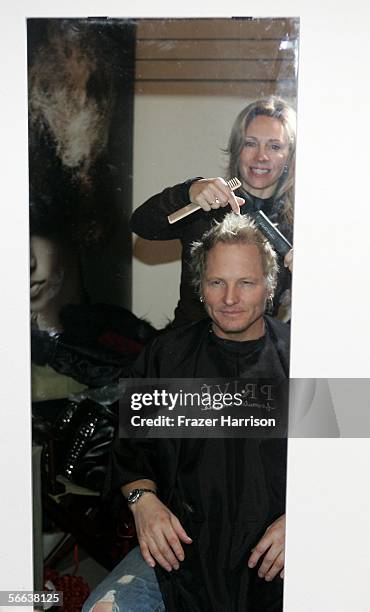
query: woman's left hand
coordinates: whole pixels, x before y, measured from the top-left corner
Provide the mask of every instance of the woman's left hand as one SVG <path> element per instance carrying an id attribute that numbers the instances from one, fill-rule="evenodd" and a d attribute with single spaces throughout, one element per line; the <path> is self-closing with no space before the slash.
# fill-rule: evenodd
<path id="1" fill-rule="evenodd" d="M 260 559 L 264 558 L 258 570 L 259 577 L 269 581 L 273 580 L 279 572 L 281 578 L 284 578 L 285 544 L 285 515 L 282 515 L 268 527 L 264 535 L 253 549 L 248 561 L 248 567 L 252 568 L 256 566 Z"/>
<path id="2" fill-rule="evenodd" d="M 293 249 L 291 249 L 286 255 L 284 259 L 284 266 L 288 268 L 292 274 L 293 268 Z"/>

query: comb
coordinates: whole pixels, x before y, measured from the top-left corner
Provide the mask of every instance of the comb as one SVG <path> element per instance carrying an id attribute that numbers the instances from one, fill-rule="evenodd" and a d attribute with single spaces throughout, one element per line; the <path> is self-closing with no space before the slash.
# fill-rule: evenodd
<path id="1" fill-rule="evenodd" d="M 189 204 L 172 213 L 168 216 L 168 220 L 170 224 L 172 224 L 182 219 L 196 211 L 202 207 L 195 203 L 189 203 Z M 241 187 L 241 183 L 238 178 L 235 177 L 226 182 L 232 191 L 234 191 L 240 187 Z"/>

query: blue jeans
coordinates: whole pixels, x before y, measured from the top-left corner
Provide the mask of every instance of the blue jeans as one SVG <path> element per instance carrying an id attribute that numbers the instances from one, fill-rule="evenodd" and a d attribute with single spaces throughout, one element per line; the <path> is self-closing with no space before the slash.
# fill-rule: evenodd
<path id="1" fill-rule="evenodd" d="M 92 612 L 94 607 L 98 603 L 108 602 L 112 604 L 112 612 L 165 612 L 165 608 L 154 570 L 148 566 L 142 557 L 139 547 L 135 547 L 92 592 L 82 608 L 82 612 Z"/>

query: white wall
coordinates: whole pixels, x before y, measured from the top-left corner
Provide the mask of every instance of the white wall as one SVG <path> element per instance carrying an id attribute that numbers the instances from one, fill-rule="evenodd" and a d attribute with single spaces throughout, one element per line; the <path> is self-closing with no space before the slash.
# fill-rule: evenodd
<path id="1" fill-rule="evenodd" d="M 295 285 L 292 365 L 294 376 L 369 377 L 370 326 L 368 320 L 370 293 L 368 278 L 369 242 L 367 238 L 369 218 L 368 178 L 370 165 L 368 108 L 369 4 L 356 0 L 344 5 L 332 2 L 291 0 L 225 3 L 216 1 L 210 6 L 179 5 L 177 10 L 168 4 L 143 2 L 127 3 L 95 0 L 57 3 L 16 0 L 1 7 L 1 81 L 2 133 L 1 162 L 4 215 L 0 226 L 1 274 L 3 293 L 1 306 L 2 336 L 1 432 L 2 502 L 0 529 L 1 553 L 0 589 L 31 588 L 30 551 L 30 467 L 27 241 L 26 111 L 25 94 L 25 16 L 74 16 L 107 14 L 121 17 L 125 10 L 131 15 L 160 16 L 213 15 L 226 16 L 253 13 L 257 16 L 301 16 L 301 43 L 299 103 L 299 147 L 297 176 Z M 285 612 L 367 612 L 370 598 L 368 572 L 370 561 L 369 523 L 370 497 L 368 488 L 369 440 L 295 440 L 289 447 L 288 548 Z"/>

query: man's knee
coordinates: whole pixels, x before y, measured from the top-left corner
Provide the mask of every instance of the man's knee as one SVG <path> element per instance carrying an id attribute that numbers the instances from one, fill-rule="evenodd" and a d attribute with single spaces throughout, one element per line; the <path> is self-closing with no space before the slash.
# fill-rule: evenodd
<path id="1" fill-rule="evenodd" d="M 88 609 L 86 612 L 111 612 L 118 609 L 115 605 L 115 591 L 109 591 L 102 597 L 100 597 L 98 601 L 90 607 Z M 85 607 L 82 609 L 85 610 Z"/>
<path id="2" fill-rule="evenodd" d="M 113 603 L 109 602 L 98 602 L 91 610 L 91 612 L 112 612 L 113 608 Z"/>

